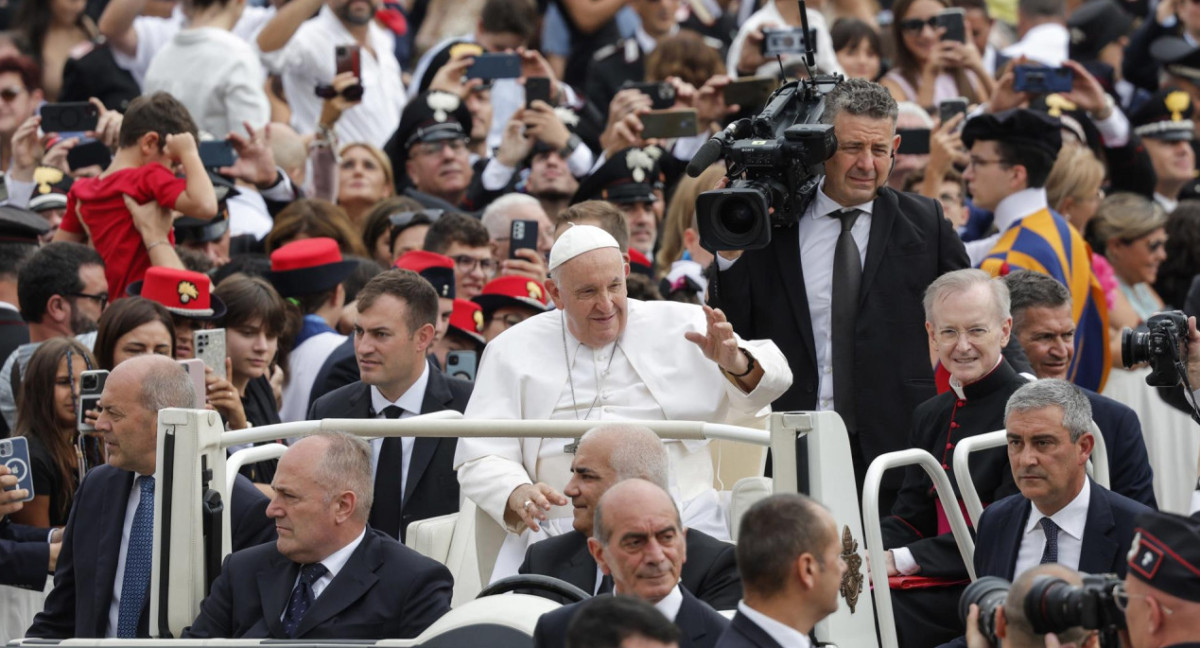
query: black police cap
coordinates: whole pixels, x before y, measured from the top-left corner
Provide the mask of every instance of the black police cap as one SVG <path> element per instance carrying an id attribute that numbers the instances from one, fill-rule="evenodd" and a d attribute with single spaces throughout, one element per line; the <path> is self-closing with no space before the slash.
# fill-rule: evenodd
<path id="1" fill-rule="evenodd" d="M 1172 141 L 1193 140 L 1194 125 L 1193 120 L 1194 107 L 1190 96 L 1187 92 L 1176 87 L 1169 86 L 1158 91 L 1129 117 L 1134 133 L 1140 137 Z"/>
<path id="2" fill-rule="evenodd" d="M 400 152 L 404 153 L 416 143 L 448 140 L 469 137 L 472 120 L 471 114 L 457 95 L 440 91 L 432 91 L 415 96 L 404 108 L 395 138 L 400 145 Z"/>
<path id="3" fill-rule="evenodd" d="M 1128 574 L 1172 596 L 1190 601 L 1200 602 L 1200 519 L 1163 512 L 1147 512 L 1136 518 L 1135 534 L 1127 556 Z"/>
<path id="4" fill-rule="evenodd" d="M 38 244 L 40 236 L 50 232 L 50 224 L 38 214 L 30 210 L 13 206 L 0 206 L 0 243 L 21 243 Z"/>
<path id="5" fill-rule="evenodd" d="M 657 147 L 649 146 L 644 148 L 631 147 L 617 152 L 598 169 L 582 181 L 576 193 L 572 199 L 571 204 L 595 199 L 608 201 L 619 204 L 641 202 L 652 202 L 656 200 L 655 189 L 662 187 L 662 179 L 658 163 L 663 151 Z"/>
<path id="6" fill-rule="evenodd" d="M 1133 17 L 1112 0 L 1088 0 L 1072 13 L 1066 22 L 1070 34 L 1069 57 L 1077 61 L 1089 61 L 1098 59 L 1101 49 L 1118 39 L 1129 34 L 1133 21 Z"/>

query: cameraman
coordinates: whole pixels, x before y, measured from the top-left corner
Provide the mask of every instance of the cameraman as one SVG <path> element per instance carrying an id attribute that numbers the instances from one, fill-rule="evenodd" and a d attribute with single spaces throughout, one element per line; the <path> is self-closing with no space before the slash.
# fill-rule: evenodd
<path id="1" fill-rule="evenodd" d="M 1001 648 L 1038 648 L 1062 645 L 1072 645 L 1078 648 L 1094 648 L 1098 642 L 1097 636 L 1084 628 L 1076 627 L 1054 635 L 1056 642 L 1050 639 L 1050 635 L 1036 634 L 1029 619 L 1025 615 L 1024 606 L 1025 600 L 1037 577 L 1042 576 L 1061 579 L 1073 586 L 1079 586 L 1083 583 L 1081 575 L 1076 571 L 1058 564 L 1048 563 L 1027 570 L 1018 577 L 1010 589 L 1003 605 L 995 608 L 993 626 Z M 994 648 L 979 629 L 980 606 L 972 604 L 967 618 L 966 639 L 968 648 Z"/>
<path id="2" fill-rule="evenodd" d="M 1200 519 L 1184 517 L 1169 513 L 1155 512 L 1138 517 L 1136 532 L 1128 557 L 1129 565 L 1118 603 L 1125 611 L 1128 636 L 1124 643 L 1132 648 L 1200 647 L 1196 642 L 1200 635 Z M 1194 322 L 1190 326 L 1194 350 L 1197 337 Z"/>

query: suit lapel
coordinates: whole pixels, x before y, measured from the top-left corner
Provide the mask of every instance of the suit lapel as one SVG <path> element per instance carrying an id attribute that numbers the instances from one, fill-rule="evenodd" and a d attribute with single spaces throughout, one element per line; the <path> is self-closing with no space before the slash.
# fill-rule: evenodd
<path id="1" fill-rule="evenodd" d="M 359 381 L 359 389 L 354 390 L 346 401 L 346 408 L 344 416 L 347 418 L 354 418 L 365 419 L 372 418 L 375 413 L 372 411 L 370 395 L 370 386 Z"/>
<path id="2" fill-rule="evenodd" d="M 859 307 L 861 308 L 870 292 L 870 288 L 881 264 L 899 208 L 894 195 L 888 192 L 883 192 L 874 202 L 872 210 L 870 231 L 866 258 L 864 265 L 859 295 Z"/>
<path id="3" fill-rule="evenodd" d="M 715 643 L 702 641 L 709 632 L 701 610 L 698 604 L 698 600 L 680 585 L 680 591 L 684 597 L 674 624 L 679 627 L 688 640 L 688 644 L 692 646 Z"/>
<path id="4" fill-rule="evenodd" d="M 816 361 L 815 346 L 799 250 L 799 236 L 797 227 L 775 230 L 771 236 L 781 239 L 771 246 L 775 253 L 780 285 L 785 286 L 788 299 L 797 328 L 801 333 L 801 337 L 810 358 Z"/>
<path id="5" fill-rule="evenodd" d="M 277 553 L 257 575 L 257 581 L 264 619 L 272 637 L 282 638 L 286 636 L 281 619 L 289 600 L 299 572 L 299 565 Z"/>
<path id="6" fill-rule="evenodd" d="M 573 537 L 579 539 L 578 543 L 573 541 L 572 545 L 573 551 L 568 558 L 566 571 L 564 580 L 573 583 L 581 583 L 580 587 L 590 594 L 596 590 L 596 576 L 597 566 L 590 553 L 587 546 L 587 537 L 576 531 L 572 531 Z"/>
<path id="7" fill-rule="evenodd" d="M 100 523 L 96 569 L 95 592 L 92 600 L 96 602 L 95 614 L 96 636 L 103 637 L 108 626 L 109 610 L 113 600 L 112 596 L 115 579 L 123 577 L 117 571 L 123 534 L 125 514 L 132 488 L 134 473 L 127 471 L 115 471 L 104 490 L 119 489 L 120 496 L 102 498 L 102 509 L 98 519 Z M 84 538 L 78 537 L 75 542 L 79 544 Z"/>
<path id="8" fill-rule="evenodd" d="M 1087 573 L 1104 573 L 1112 571 L 1114 567 L 1114 558 L 1120 549 L 1116 540 L 1110 535 L 1116 526 L 1111 507 L 1105 496 L 1102 488 L 1096 485 L 1089 478 L 1088 485 L 1091 490 L 1079 565 L 1079 571 Z"/>
<path id="9" fill-rule="evenodd" d="M 296 638 L 302 638 L 308 632 L 324 623 L 356 602 L 372 587 L 379 581 L 376 572 L 382 564 L 383 558 L 379 546 L 380 540 L 372 529 L 368 528 L 364 540 L 302 618 L 296 633 Z"/>
<path id="10" fill-rule="evenodd" d="M 436 437 L 418 437 L 414 440 L 408 475 L 405 485 L 402 502 L 402 508 L 408 501 L 436 452 L 440 439 Z M 445 378 L 442 373 L 431 365 L 427 385 L 419 415 L 448 409 L 453 397 Z"/>

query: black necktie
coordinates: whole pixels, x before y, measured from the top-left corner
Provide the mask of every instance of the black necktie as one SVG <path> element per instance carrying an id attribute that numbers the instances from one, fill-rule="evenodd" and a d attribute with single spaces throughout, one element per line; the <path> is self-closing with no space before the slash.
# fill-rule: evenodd
<path id="1" fill-rule="evenodd" d="M 850 434 L 856 434 L 854 407 L 854 359 L 855 325 L 862 270 L 861 257 L 856 243 L 851 233 L 851 229 L 861 211 L 857 209 L 846 209 L 829 214 L 841 221 L 841 232 L 837 240 L 834 254 L 831 305 L 831 323 L 832 370 L 834 393 L 834 409 L 842 418 Z"/>
<path id="2" fill-rule="evenodd" d="M 1054 563 L 1058 563 L 1058 537 L 1059 527 L 1050 517 L 1043 517 L 1039 522 L 1043 529 L 1046 539 L 1044 550 L 1039 564 Z"/>
<path id="3" fill-rule="evenodd" d="M 396 539 L 401 539 L 401 525 L 403 450 L 402 437 L 388 437 L 383 439 L 377 464 L 374 488 L 374 503 L 368 520 L 371 526 L 384 532 Z M 382 412 L 387 419 L 398 419 L 404 410 L 396 405 L 388 405 Z"/>
<path id="4" fill-rule="evenodd" d="M 313 591 L 312 584 L 328 571 L 320 562 L 302 566 L 299 579 L 294 587 L 283 618 L 283 627 L 288 638 L 293 638 L 304 615 L 311 606 L 315 598 Z"/>
<path id="5" fill-rule="evenodd" d="M 613 580 L 611 575 L 605 574 L 602 578 L 598 589 L 596 595 L 611 593 L 613 590 Z"/>

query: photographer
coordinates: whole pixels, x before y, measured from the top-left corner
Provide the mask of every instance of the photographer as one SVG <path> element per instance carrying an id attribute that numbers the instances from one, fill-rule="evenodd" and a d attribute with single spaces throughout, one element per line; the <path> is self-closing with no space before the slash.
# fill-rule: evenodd
<path id="1" fill-rule="evenodd" d="M 1118 603 L 1125 611 L 1127 634 L 1124 643 L 1133 648 L 1148 648 L 1197 646 L 1196 640 L 1200 635 L 1200 519 L 1155 512 L 1139 516 L 1133 544 L 1128 555 L 1129 567 L 1123 586 L 1119 591 Z M 1192 332 L 1193 340 L 1196 336 L 1194 326 Z"/>
<path id="2" fill-rule="evenodd" d="M 991 611 L 994 615 L 990 625 L 999 641 L 998 648 L 1037 648 L 1064 645 L 1071 645 L 1080 648 L 1094 648 L 1097 644 L 1097 636 L 1084 628 L 1076 627 L 1059 633 L 1041 634 L 1035 632 L 1030 620 L 1025 613 L 1025 601 L 1038 577 L 1050 577 L 1060 579 L 1073 586 L 1080 586 L 1083 582 L 1080 573 L 1058 564 L 1043 564 L 1028 570 L 1019 576 L 1012 585 L 1002 605 L 982 612 L 977 604 L 971 603 L 966 626 L 966 644 L 968 648 L 997 648 L 986 637 L 980 628 L 980 617 Z"/>

